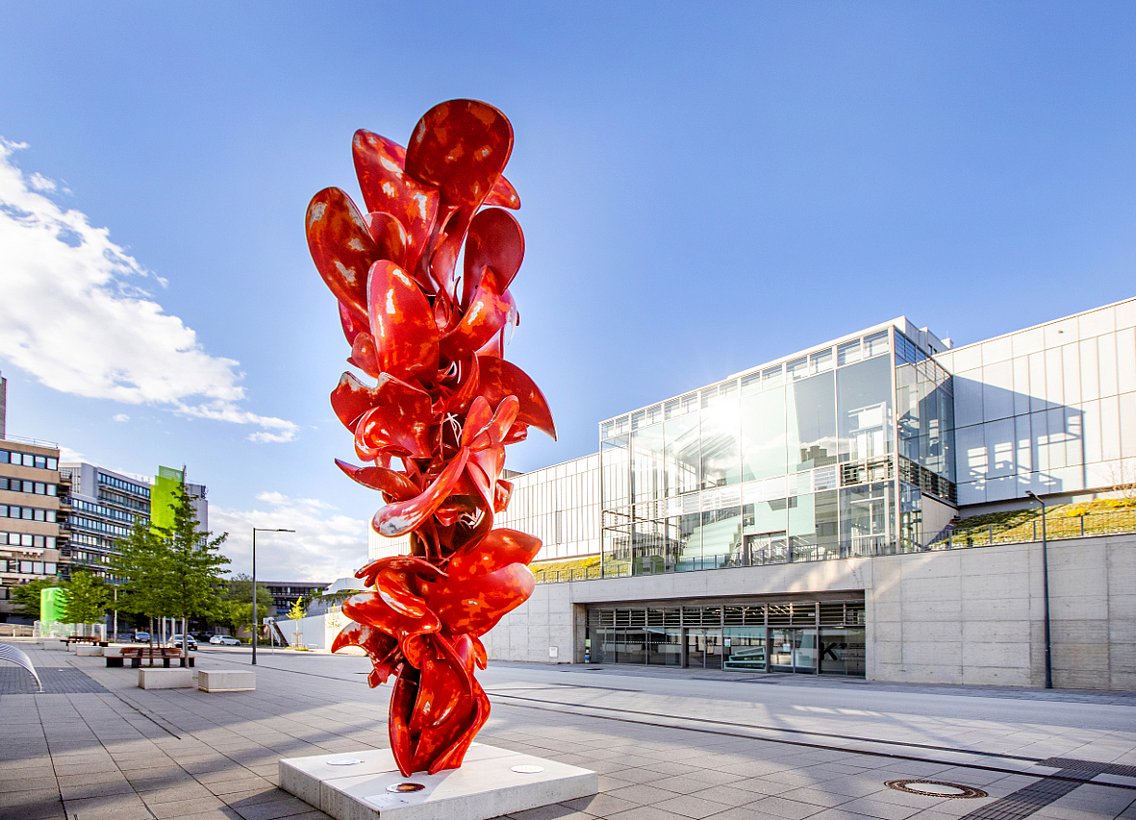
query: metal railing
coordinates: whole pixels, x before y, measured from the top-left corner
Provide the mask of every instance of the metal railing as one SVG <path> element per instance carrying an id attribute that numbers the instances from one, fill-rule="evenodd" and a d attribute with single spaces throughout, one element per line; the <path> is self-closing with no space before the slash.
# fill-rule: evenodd
<path id="1" fill-rule="evenodd" d="M 1047 515 L 1045 520 L 1047 537 L 1050 541 L 1136 532 L 1136 507 L 1109 510 L 1087 511 L 1082 514 L 1072 515 L 1060 511 Z M 982 526 L 958 527 L 928 545 L 927 550 L 942 550 L 1041 541 L 1042 519 L 1040 514 L 1028 520 Z"/>
<path id="2" fill-rule="evenodd" d="M 690 567 L 683 571 L 726 569 L 742 566 L 758 566 L 831 560 L 853 557 L 874 557 L 1041 541 L 1042 523 L 1041 514 L 1022 520 L 977 526 L 959 526 L 925 546 L 874 536 L 857 538 L 839 545 L 816 545 L 798 544 L 779 550 L 755 551 L 749 564 L 742 564 Z M 1047 540 L 1054 541 L 1119 534 L 1136 533 L 1136 507 L 1123 507 L 1118 509 L 1089 511 L 1074 515 L 1060 509 L 1047 515 L 1045 520 Z M 675 568 L 655 572 L 634 572 L 631 560 L 608 561 L 606 568 L 598 564 L 582 568 L 548 569 L 533 568 L 537 583 L 560 583 L 659 574 L 676 574 Z"/>

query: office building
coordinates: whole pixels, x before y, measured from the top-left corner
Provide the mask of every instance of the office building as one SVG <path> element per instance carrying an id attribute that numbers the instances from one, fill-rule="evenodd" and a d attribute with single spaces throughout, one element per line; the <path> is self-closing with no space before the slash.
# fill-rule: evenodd
<path id="1" fill-rule="evenodd" d="M 515 500 L 528 499 L 499 519 L 545 539 L 537 576 L 566 583 L 541 583 L 529 604 L 508 616 L 485 640 L 492 656 L 522 660 L 593 661 L 848 675 L 895 681 L 1042 685 L 1048 664 L 1054 685 L 1136 689 L 1136 665 L 1122 636 L 1136 634 L 1136 492 L 1136 298 L 957 348 L 903 317 L 768 362 L 708 385 L 599 422 L 600 454 L 515 478 Z M 571 538 L 564 522 L 596 520 L 600 538 Z M 553 570 L 567 561 L 595 560 L 597 568 Z M 599 485 L 598 503 L 581 498 L 578 488 Z M 1051 642 L 1044 642 L 1045 612 L 1051 615 Z"/>
<path id="2" fill-rule="evenodd" d="M 63 564 L 62 552 L 66 543 L 66 531 L 61 527 L 68 510 L 68 483 L 60 476 L 58 444 L 14 437 L 0 440 L 0 622 L 31 623 L 33 619 L 17 614 L 11 600 L 12 589 L 29 581 L 54 578 L 60 575 Z"/>
<path id="3" fill-rule="evenodd" d="M 173 522 L 169 515 L 162 518 L 172 499 L 169 488 L 164 494 L 154 490 L 168 482 L 181 483 L 184 471 L 161 467 L 154 478 L 124 474 L 85 462 L 66 462 L 60 465 L 61 475 L 70 482 L 70 510 L 66 522 L 70 537 L 65 552 L 71 568 L 88 570 L 105 577 L 110 577 L 109 567 L 117 553 L 116 541 L 125 538 L 136 523 L 148 523 L 153 520 L 168 524 Z M 208 511 L 207 488 L 204 484 L 184 483 L 199 520 L 199 529 L 208 530 Z M 163 511 L 155 516 L 155 504 Z"/>

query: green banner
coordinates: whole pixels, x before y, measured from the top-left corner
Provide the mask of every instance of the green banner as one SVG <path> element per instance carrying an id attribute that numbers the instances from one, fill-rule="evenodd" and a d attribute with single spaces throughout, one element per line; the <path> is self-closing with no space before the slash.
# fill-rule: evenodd
<path id="1" fill-rule="evenodd" d="M 169 529 L 173 527 L 174 522 L 173 511 L 176 489 L 184 484 L 184 471 L 172 468 L 160 466 L 151 491 L 151 501 L 150 518 L 152 526 Z"/>

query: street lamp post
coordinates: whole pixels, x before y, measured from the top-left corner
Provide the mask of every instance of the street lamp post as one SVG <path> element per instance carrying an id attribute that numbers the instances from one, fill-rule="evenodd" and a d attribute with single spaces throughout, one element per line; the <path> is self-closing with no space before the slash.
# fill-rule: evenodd
<path id="1" fill-rule="evenodd" d="M 1048 569 L 1048 550 L 1046 520 L 1046 503 L 1032 491 L 1027 491 L 1027 496 L 1041 506 L 1042 516 L 1042 572 L 1044 627 L 1044 653 L 1045 675 L 1045 688 L 1053 689 L 1052 674 L 1050 609 L 1050 603 Z"/>
<path id="2" fill-rule="evenodd" d="M 257 665 L 257 653 L 259 622 L 257 603 L 256 552 L 256 532 L 285 532 L 294 533 L 295 529 L 277 528 L 253 528 L 252 530 L 252 613 L 253 617 L 252 654 L 251 665 Z"/>

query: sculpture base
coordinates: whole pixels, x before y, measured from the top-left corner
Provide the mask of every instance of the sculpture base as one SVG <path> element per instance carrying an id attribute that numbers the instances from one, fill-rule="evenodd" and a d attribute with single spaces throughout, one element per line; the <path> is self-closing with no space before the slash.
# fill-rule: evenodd
<path id="1" fill-rule="evenodd" d="M 370 750 L 354 753 L 282 759 L 278 762 L 280 787 L 338 820 L 456 820 L 482 820 L 594 794 L 598 791 L 597 773 L 585 769 L 474 742 L 462 767 L 429 775 L 420 772 L 405 778 L 398 770 L 390 750 Z"/>

